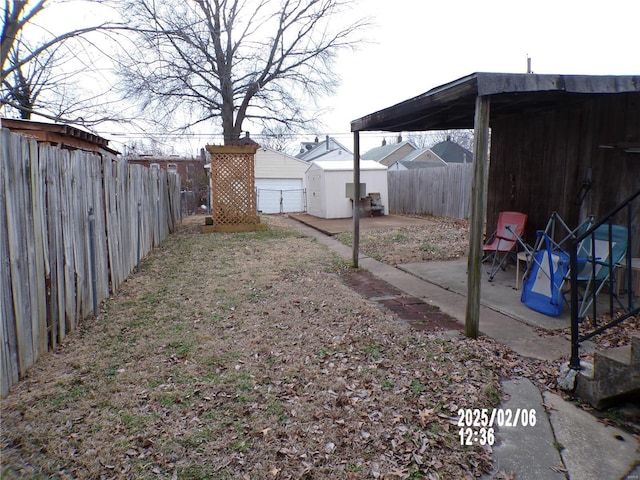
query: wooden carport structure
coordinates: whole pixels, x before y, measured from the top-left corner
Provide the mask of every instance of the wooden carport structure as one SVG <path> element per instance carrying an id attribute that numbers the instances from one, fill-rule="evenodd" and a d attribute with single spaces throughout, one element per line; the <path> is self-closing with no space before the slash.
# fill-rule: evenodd
<path id="1" fill-rule="evenodd" d="M 640 75 L 608 76 L 479 73 L 472 74 L 436 88 L 416 97 L 352 121 L 351 130 L 354 135 L 354 175 L 355 197 L 359 196 L 359 131 L 389 131 L 393 132 L 459 129 L 474 129 L 474 174 L 472 190 L 470 250 L 468 264 L 468 288 L 465 334 L 474 338 L 478 335 L 483 231 L 485 223 L 494 226 L 499 211 L 518 210 L 529 214 L 528 237 L 543 225 L 554 210 L 571 225 L 590 214 L 602 216 L 640 186 Z M 353 264 L 357 267 L 359 243 L 359 218 L 354 210 Z M 640 251 L 640 219 L 637 212 L 633 221 L 634 255 Z"/>

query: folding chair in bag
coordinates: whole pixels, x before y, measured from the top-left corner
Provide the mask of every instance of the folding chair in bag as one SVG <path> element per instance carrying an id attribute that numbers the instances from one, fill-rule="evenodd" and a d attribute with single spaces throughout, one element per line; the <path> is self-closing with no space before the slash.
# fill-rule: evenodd
<path id="1" fill-rule="evenodd" d="M 526 225 L 527 217 L 525 213 L 505 211 L 499 213 L 496 231 L 491 236 L 488 241 L 483 247 L 483 263 L 491 260 L 491 270 L 488 272 L 489 276 L 489 281 L 492 281 L 499 269 L 504 270 L 504 265 L 510 253 L 516 249 L 518 241 L 523 234 Z"/>
<path id="2" fill-rule="evenodd" d="M 546 231 L 537 231 L 538 239 L 536 245 L 540 244 L 545 246 L 531 253 L 532 262 L 525 280 L 521 297 L 521 302 L 531 309 L 550 316 L 557 316 L 561 315 L 563 308 L 562 286 L 569 267 L 569 257 L 567 253 L 559 249 L 553 249 L 552 246 L 558 246 L 551 239 Z"/>
<path id="3" fill-rule="evenodd" d="M 575 238 L 593 225 L 594 221 L 593 215 L 589 216 L 576 227 L 571 229 L 561 217 L 558 213 L 553 211 L 543 231 L 538 230 L 536 240 L 533 246 L 528 246 L 522 239 L 516 238 L 526 255 L 527 265 L 523 275 L 523 283 L 528 277 L 531 269 L 535 266 L 536 260 L 536 253 L 544 250 L 565 253 L 568 241 Z M 542 270 L 543 274 L 547 270 L 543 268 Z M 537 269 L 537 275 L 541 271 Z"/>
<path id="4" fill-rule="evenodd" d="M 577 253 L 578 259 L 578 268 L 577 279 L 578 285 L 584 287 L 580 300 L 578 317 L 583 318 L 604 286 L 609 283 L 610 292 L 623 309 L 623 304 L 615 294 L 616 290 L 614 284 L 616 280 L 614 273 L 626 256 L 627 250 L 628 231 L 625 226 L 604 224 L 598 227 L 579 244 Z M 567 281 L 570 276 L 566 276 Z"/>

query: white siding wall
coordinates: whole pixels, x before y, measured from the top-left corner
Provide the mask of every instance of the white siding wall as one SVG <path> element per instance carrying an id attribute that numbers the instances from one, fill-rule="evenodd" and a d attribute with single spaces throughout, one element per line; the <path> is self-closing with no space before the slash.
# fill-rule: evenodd
<path id="1" fill-rule="evenodd" d="M 255 178 L 293 178 L 304 179 L 305 173 L 310 164 L 280 152 L 269 149 L 260 148 L 256 153 L 255 160 Z"/>
<path id="2" fill-rule="evenodd" d="M 325 191 L 324 191 L 326 206 L 326 218 L 347 218 L 352 216 L 352 208 L 350 199 L 346 198 L 346 183 L 353 183 L 353 171 L 325 171 Z"/>
<path id="3" fill-rule="evenodd" d="M 264 213 L 294 212 L 305 211 L 304 203 L 305 173 L 310 164 L 283 153 L 266 148 L 260 148 L 256 153 L 254 166 L 257 195 L 258 210 Z"/>
<path id="4" fill-rule="evenodd" d="M 307 210 L 309 214 L 323 218 L 348 218 L 352 216 L 352 207 L 351 200 L 346 197 L 346 183 L 353 183 L 353 171 L 348 169 L 331 169 L 332 161 L 324 163 L 326 170 L 314 163 L 307 172 Z M 387 179 L 387 169 L 380 169 L 368 170 L 362 167 L 361 174 L 361 183 L 366 183 L 366 193 L 380 193 L 382 203 L 385 207 L 385 215 L 389 209 L 388 205 L 389 201 Z"/>

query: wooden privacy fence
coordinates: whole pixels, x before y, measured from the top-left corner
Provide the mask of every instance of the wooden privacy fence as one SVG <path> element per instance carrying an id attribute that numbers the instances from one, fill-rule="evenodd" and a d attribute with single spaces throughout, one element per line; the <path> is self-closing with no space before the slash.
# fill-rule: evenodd
<path id="1" fill-rule="evenodd" d="M 398 213 L 426 214 L 454 218 L 468 218 L 470 213 L 470 206 L 472 171 L 472 164 L 451 164 L 447 166 L 388 172 L 389 208 L 391 212 Z"/>
<path id="2" fill-rule="evenodd" d="M 96 312 L 98 303 L 114 292 L 138 264 L 140 258 L 161 242 L 180 220 L 180 180 L 178 176 L 76 150 L 72 151 L 42 144 L 2 129 L 0 139 L 0 286 L 1 391 L 3 398 L 14 383 L 20 379 L 42 354 L 58 345 L 80 320 Z"/>

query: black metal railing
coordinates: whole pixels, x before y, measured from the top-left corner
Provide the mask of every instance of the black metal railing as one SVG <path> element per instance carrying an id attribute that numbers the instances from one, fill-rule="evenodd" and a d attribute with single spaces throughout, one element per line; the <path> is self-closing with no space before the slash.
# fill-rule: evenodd
<path id="1" fill-rule="evenodd" d="M 640 209 L 637 201 L 634 205 L 634 200 L 640 199 L 640 188 L 622 203 L 585 231 L 571 240 L 569 249 L 570 259 L 570 277 L 571 329 L 571 354 L 569 364 L 570 368 L 580 370 L 579 348 L 581 343 L 621 323 L 640 312 L 640 308 L 634 305 L 632 252 L 633 240 L 632 220 L 634 207 Z M 608 293 L 610 321 L 598 327 L 596 298 L 598 291 L 594 289 L 580 298 L 578 275 L 579 269 L 584 266 L 579 263 L 578 252 L 583 241 L 591 241 L 590 251 L 592 257 L 589 261 L 593 268 L 593 278 L 595 275 L 597 262 L 594 231 L 604 225 L 608 225 L 608 261 L 600 262 L 599 267 L 608 269 Z M 627 295 L 626 304 L 620 300 L 615 287 L 615 270 L 620 267 L 612 262 L 614 217 L 618 216 L 618 222 L 622 222 L 621 217 L 625 216 L 626 232 L 625 280 Z M 581 312 L 580 305 L 585 301 L 589 302 L 594 329 L 580 336 L 579 328 L 580 322 L 584 320 L 585 312 Z M 616 303 L 620 308 L 616 313 Z"/>

